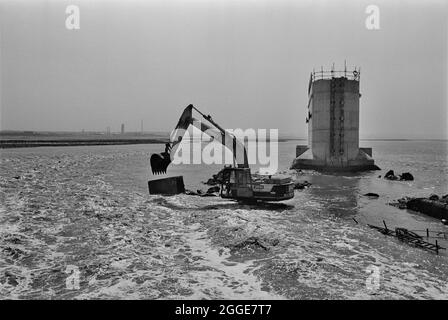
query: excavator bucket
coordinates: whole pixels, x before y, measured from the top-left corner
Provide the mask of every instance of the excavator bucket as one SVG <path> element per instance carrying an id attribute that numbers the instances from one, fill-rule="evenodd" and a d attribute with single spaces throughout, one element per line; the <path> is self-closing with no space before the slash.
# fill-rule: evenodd
<path id="1" fill-rule="evenodd" d="M 165 174 L 167 170 L 167 168 L 171 162 L 170 156 L 168 152 L 164 152 L 160 154 L 152 154 L 150 160 L 150 164 L 152 172 L 155 175 L 161 174 Z"/>

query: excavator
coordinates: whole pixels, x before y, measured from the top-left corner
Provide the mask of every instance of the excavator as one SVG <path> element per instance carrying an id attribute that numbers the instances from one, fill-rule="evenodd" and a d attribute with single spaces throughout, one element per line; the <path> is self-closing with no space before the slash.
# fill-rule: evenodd
<path id="1" fill-rule="evenodd" d="M 170 136 L 170 142 L 165 144 L 165 151 L 159 154 L 151 154 L 150 163 L 153 174 L 164 174 L 172 161 L 172 156 L 175 152 L 175 148 L 182 140 L 183 136 L 190 125 L 195 126 L 203 132 L 213 128 L 202 122 L 197 121 L 192 115 L 193 109 L 197 112 L 218 131 L 221 139 L 213 139 L 218 141 L 226 148 L 226 141 L 232 141 L 232 147 L 233 165 L 226 165 L 216 176 L 216 180 L 220 186 L 220 196 L 223 198 L 250 202 L 281 201 L 290 199 L 294 197 L 294 186 L 291 177 L 278 175 L 260 175 L 256 174 L 252 175 L 249 167 L 247 153 L 244 143 L 240 141 L 232 134 L 224 129 L 214 121 L 210 115 L 205 115 L 190 103 L 184 110 L 179 120 L 177 125 Z M 237 150 L 242 154 L 242 163 L 238 163 Z"/>

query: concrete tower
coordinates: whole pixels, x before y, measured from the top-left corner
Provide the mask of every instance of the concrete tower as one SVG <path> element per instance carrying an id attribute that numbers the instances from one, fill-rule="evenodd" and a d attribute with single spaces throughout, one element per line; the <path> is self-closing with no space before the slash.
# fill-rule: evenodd
<path id="1" fill-rule="evenodd" d="M 379 169 L 373 162 L 371 148 L 359 148 L 359 101 L 360 95 L 359 90 L 360 72 L 355 68 L 354 72 L 345 71 L 325 71 L 313 72 L 310 77 L 308 92 L 308 116 L 306 120 L 308 124 L 308 146 L 296 146 L 296 158 L 293 162 L 292 168 L 299 169 L 336 170 L 347 171 L 370 170 Z"/>

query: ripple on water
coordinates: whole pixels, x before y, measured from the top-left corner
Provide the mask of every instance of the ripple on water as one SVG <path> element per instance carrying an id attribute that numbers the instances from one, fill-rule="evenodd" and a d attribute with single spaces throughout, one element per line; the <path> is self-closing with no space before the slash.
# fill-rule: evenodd
<path id="1" fill-rule="evenodd" d="M 338 299 L 371 298 L 439 298 L 447 295 L 446 257 L 436 257 L 401 244 L 333 213 L 345 207 L 357 208 L 356 196 L 347 193 L 355 178 L 346 178 L 348 186 L 329 194 L 317 185 L 313 189 L 297 192 L 296 199 L 280 204 L 261 206 L 241 205 L 218 198 L 205 198 L 182 195 L 163 197 L 115 187 L 110 167 L 147 156 L 146 151 L 124 149 L 112 152 L 65 152 L 49 154 L 23 152 L 2 160 L 2 174 L 0 178 L 0 294 L 1 298 L 126 299 L 206 298 L 291 299 L 334 298 Z M 372 264 L 382 269 L 381 289 L 378 293 L 366 289 L 367 268 Z M 68 266 L 76 266 L 80 273 L 80 290 L 69 290 L 66 286 Z M 328 205 L 327 200 L 332 202 L 333 210 Z M 337 187 L 338 179 L 332 182 Z"/>

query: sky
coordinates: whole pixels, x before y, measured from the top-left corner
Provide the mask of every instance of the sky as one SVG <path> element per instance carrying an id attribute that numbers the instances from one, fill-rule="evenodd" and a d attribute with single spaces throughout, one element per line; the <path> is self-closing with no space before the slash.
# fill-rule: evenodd
<path id="1" fill-rule="evenodd" d="M 171 131 L 185 106 L 191 103 L 214 118 L 223 128 L 277 128 L 281 134 L 307 138 L 307 91 L 310 72 L 322 66 L 328 70 L 334 62 L 336 69 L 343 69 L 345 60 L 348 68 L 361 67 L 360 138 L 403 138 L 446 139 L 448 115 L 447 95 L 448 55 L 448 0 L 345 0 L 335 1 L 309 0 L 150 0 L 144 1 L 66 0 L 0 0 L 0 130 L 70 131 L 104 131 L 108 127 L 117 132 L 123 122 L 127 131 L 139 131 L 142 119 L 145 131 Z M 78 5 L 80 12 L 80 28 L 75 30 L 66 29 L 67 5 Z M 365 25 L 367 6 L 373 4 L 379 8 L 379 30 L 368 30 Z"/>

